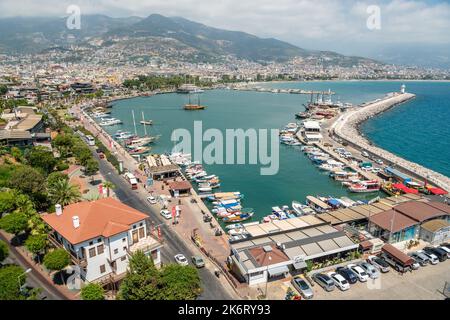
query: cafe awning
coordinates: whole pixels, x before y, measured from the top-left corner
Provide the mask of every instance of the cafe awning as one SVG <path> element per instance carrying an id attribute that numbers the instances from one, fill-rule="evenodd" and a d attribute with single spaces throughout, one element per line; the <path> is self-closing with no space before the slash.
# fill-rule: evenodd
<path id="1" fill-rule="evenodd" d="M 289 272 L 289 270 L 287 266 L 281 266 L 277 267 L 269 269 L 268 270 L 269 277 L 273 277 L 281 275 L 285 275 L 284 274 Z"/>

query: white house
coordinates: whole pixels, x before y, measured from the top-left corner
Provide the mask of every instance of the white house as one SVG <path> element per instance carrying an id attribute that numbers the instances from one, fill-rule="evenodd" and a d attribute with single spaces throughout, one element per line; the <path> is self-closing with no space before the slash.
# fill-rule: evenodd
<path id="1" fill-rule="evenodd" d="M 151 256 L 156 266 L 161 264 L 160 250 L 162 243 L 150 232 L 149 227 L 146 223 L 148 216 L 112 198 L 105 198 L 101 200 L 81 202 L 69 205 L 63 209 L 57 204 L 56 213 L 42 215 L 43 220 L 52 228 L 48 238 L 55 246 L 64 248 L 70 253 L 73 263 L 81 268 L 80 276 L 82 280 L 91 282 L 118 281 L 126 274 L 130 254 L 138 250 L 143 251 L 146 255 Z"/>

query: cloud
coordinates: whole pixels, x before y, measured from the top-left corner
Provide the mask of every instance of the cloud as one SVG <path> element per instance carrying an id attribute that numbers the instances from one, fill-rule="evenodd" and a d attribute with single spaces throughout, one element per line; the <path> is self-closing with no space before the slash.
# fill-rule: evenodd
<path id="1" fill-rule="evenodd" d="M 450 45 L 448 33 L 450 29 L 450 5 L 447 1 L 384 0 L 364 0 L 360 1 L 346 0 L 226 0 L 126 0 L 0 0 L 0 16 L 65 16 L 67 7 L 72 4 L 80 5 L 82 14 L 104 14 L 112 16 L 146 16 L 152 13 L 158 13 L 169 16 L 180 16 L 212 26 L 232 30 L 240 30 L 264 37 L 275 37 L 306 48 L 337 50 L 346 53 L 358 53 L 394 44 L 441 45 Z M 381 7 L 381 30 L 368 30 L 366 23 L 368 17 L 367 6 L 376 4 Z"/>

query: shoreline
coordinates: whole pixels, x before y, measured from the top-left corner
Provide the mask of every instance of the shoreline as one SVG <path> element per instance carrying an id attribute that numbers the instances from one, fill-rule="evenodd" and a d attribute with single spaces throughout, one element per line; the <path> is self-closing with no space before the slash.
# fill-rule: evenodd
<path id="1" fill-rule="evenodd" d="M 415 94 L 406 93 L 402 94 L 395 94 L 384 98 L 379 101 L 371 102 L 360 108 L 348 111 L 343 114 L 335 121 L 330 129 L 331 132 L 340 138 L 358 149 L 366 151 L 377 156 L 387 163 L 400 169 L 413 177 L 425 180 L 447 191 L 450 191 L 450 178 L 442 174 L 411 161 L 410 161 L 381 148 L 365 137 L 361 129 L 361 125 L 372 117 L 379 115 L 391 109 L 396 106 L 407 102 L 415 98 Z"/>

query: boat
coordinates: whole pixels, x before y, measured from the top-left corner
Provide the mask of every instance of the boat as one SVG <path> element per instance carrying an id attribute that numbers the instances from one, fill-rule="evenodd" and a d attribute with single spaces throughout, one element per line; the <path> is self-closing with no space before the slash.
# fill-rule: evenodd
<path id="1" fill-rule="evenodd" d="M 232 224 L 224 227 L 226 228 L 224 229 L 230 230 L 235 229 L 239 229 L 243 228 L 243 225 L 239 223 L 235 224 Z"/>
<path id="2" fill-rule="evenodd" d="M 119 140 L 123 140 L 133 138 L 134 136 L 131 132 L 123 131 L 119 132 L 116 132 L 114 135 L 115 138 Z"/>
<path id="3" fill-rule="evenodd" d="M 126 141 L 125 144 L 128 147 L 144 146 L 149 144 L 153 142 L 158 138 L 149 136 L 148 137 L 134 138 Z"/>
<path id="4" fill-rule="evenodd" d="M 243 213 L 241 214 L 237 214 L 239 215 L 234 214 L 224 218 L 223 219 L 222 221 L 225 223 L 235 223 L 245 221 L 251 219 L 253 215 L 253 213 Z"/>
<path id="5" fill-rule="evenodd" d="M 379 191 L 381 187 L 380 183 L 376 180 L 370 180 L 368 181 L 362 181 L 358 183 L 352 184 L 348 187 L 349 191 L 356 193 L 362 193 L 377 192 Z"/>
<path id="6" fill-rule="evenodd" d="M 178 88 L 176 92 L 178 93 L 189 94 L 193 94 L 202 93 L 205 91 L 192 84 L 183 84 Z"/>
<path id="7" fill-rule="evenodd" d="M 151 120 L 142 120 L 141 119 L 140 124 L 147 125 L 152 125 L 153 123 L 153 121 Z"/>
<path id="8" fill-rule="evenodd" d="M 304 215 L 305 213 L 305 209 L 310 207 L 296 201 L 292 201 L 292 204 L 291 204 L 294 211 L 299 215 Z"/>
<path id="9" fill-rule="evenodd" d="M 295 113 L 295 117 L 299 119 L 306 119 L 310 117 L 310 114 L 306 112 L 300 112 L 296 114 Z"/>
<path id="10" fill-rule="evenodd" d="M 208 193 L 212 191 L 212 188 L 210 187 L 202 187 L 198 188 L 198 191 L 202 193 Z"/>
<path id="11" fill-rule="evenodd" d="M 149 147 L 137 146 L 139 147 L 136 147 L 130 150 L 129 151 L 130 154 L 142 154 L 150 151 L 152 149 Z"/>
<path id="12" fill-rule="evenodd" d="M 122 121 L 118 119 L 112 118 L 108 118 L 110 119 L 105 119 L 98 124 L 101 126 L 110 126 L 120 124 L 122 123 Z"/>
<path id="13" fill-rule="evenodd" d="M 198 100 L 197 104 L 192 104 L 191 101 L 190 94 L 189 96 L 189 103 L 185 105 L 184 106 L 184 110 L 202 110 L 206 109 L 206 106 L 200 104 L 200 100 L 198 96 Z"/>
<path id="14" fill-rule="evenodd" d="M 310 207 L 315 211 L 319 213 L 323 213 L 328 211 L 332 208 L 330 206 L 321 200 L 315 197 L 311 196 L 307 196 L 306 199 L 306 204 Z"/>

